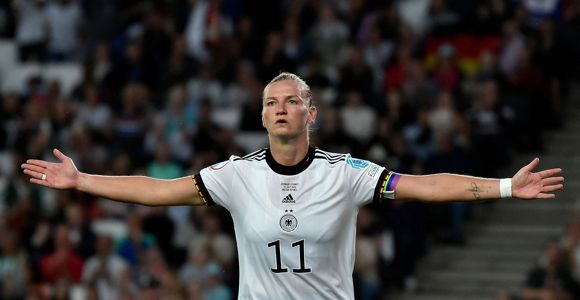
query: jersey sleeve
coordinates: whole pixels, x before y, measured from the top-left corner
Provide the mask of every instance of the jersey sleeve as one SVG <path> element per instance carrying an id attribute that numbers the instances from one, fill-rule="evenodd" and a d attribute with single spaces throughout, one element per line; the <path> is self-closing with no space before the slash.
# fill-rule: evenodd
<path id="1" fill-rule="evenodd" d="M 392 200 L 396 197 L 394 190 L 400 176 L 399 174 L 386 169 L 383 167 L 366 160 L 353 158 L 349 155 L 346 159 L 346 168 L 348 175 L 348 179 L 351 184 L 354 200 L 358 206 L 362 206 L 374 202 L 380 203 L 386 200 Z"/>
<path id="2" fill-rule="evenodd" d="M 233 157 L 227 160 L 202 169 L 198 174 L 193 175 L 193 179 L 194 185 L 205 204 L 209 206 L 218 205 L 225 207 L 227 210 L 229 207 L 229 202 L 232 183 L 232 179 L 235 173 L 234 162 L 233 164 Z"/>

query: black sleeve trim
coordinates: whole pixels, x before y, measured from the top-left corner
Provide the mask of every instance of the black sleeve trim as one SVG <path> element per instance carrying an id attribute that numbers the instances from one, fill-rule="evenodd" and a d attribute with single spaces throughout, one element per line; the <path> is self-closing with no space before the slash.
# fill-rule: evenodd
<path id="1" fill-rule="evenodd" d="M 385 169 L 381 174 L 378 181 L 374 191 L 374 194 L 372 202 L 380 204 L 381 203 L 383 198 L 382 196 L 382 192 L 384 188 L 387 183 L 386 181 L 386 177 L 392 172 L 390 171 Z"/>
<path id="2" fill-rule="evenodd" d="M 201 198 L 206 206 L 215 206 L 216 204 L 209 193 L 205 186 L 201 177 L 199 173 L 194 175 L 193 174 L 192 178 L 194 185 L 198 192 Z"/>

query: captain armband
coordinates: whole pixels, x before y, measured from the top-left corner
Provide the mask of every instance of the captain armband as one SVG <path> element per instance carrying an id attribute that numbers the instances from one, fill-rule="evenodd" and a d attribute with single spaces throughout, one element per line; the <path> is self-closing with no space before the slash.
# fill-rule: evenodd
<path id="1" fill-rule="evenodd" d="M 391 171 L 387 171 L 386 175 L 381 183 L 380 196 L 381 199 L 387 199 L 394 200 L 395 198 L 395 189 L 398 183 L 401 176 L 400 174 Z"/>

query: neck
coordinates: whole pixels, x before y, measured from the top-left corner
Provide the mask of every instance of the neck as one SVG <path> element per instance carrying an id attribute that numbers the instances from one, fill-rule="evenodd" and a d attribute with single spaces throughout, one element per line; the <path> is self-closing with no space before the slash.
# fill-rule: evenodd
<path id="1" fill-rule="evenodd" d="M 309 142 L 308 138 L 300 139 L 290 142 L 284 142 L 270 138 L 270 150 L 273 157 L 275 161 L 281 165 L 288 166 L 293 166 L 297 164 L 305 158 L 308 152 L 309 148 Z"/>

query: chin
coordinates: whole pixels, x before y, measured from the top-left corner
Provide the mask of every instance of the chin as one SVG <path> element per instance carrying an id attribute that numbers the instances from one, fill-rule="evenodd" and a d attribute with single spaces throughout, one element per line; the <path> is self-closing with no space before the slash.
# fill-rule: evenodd
<path id="1" fill-rule="evenodd" d="M 302 132 L 292 132 L 285 130 L 281 130 L 277 131 L 276 130 L 269 132 L 269 134 L 272 137 L 285 140 L 289 140 L 298 138 L 304 133 Z"/>

